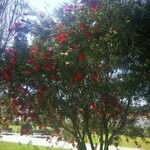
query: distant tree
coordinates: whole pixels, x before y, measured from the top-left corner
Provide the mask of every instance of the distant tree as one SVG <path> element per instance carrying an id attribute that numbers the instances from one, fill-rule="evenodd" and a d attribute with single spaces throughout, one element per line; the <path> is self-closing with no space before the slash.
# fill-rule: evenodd
<path id="1" fill-rule="evenodd" d="M 0 55 L 2 54 L 7 46 L 11 46 L 9 45 L 12 44 L 15 33 L 15 29 L 17 24 L 17 22 L 19 22 L 27 15 L 27 11 L 30 9 L 26 1 L 24 0 L 1 0 L 0 3 L 0 35 Z"/>

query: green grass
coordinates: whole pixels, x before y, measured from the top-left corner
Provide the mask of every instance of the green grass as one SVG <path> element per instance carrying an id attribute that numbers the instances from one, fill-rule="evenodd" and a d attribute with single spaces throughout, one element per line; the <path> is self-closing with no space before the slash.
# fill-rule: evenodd
<path id="1" fill-rule="evenodd" d="M 135 143 L 133 142 L 136 140 L 129 139 L 129 142 L 127 142 L 125 137 L 123 136 L 120 138 L 122 139 L 120 145 L 119 146 L 125 147 L 136 148 L 137 147 Z M 145 150 L 150 150 L 150 144 L 147 144 L 140 139 L 142 138 L 137 138 L 136 141 L 137 141 L 140 146 L 141 144 L 141 148 Z M 12 127 L 14 133 L 19 133 L 20 131 L 20 126 L 13 125 L 9 127 Z M 99 140 L 97 136 L 95 136 L 94 141 L 95 143 L 99 143 Z M 146 140 L 150 142 L 150 138 L 146 138 Z M 43 150 L 48 150 L 46 148 Z M 32 150 L 34 149 L 30 149 L 28 150 Z M 4 150 L 2 149 L 0 149 L 0 150 Z M 16 150 L 15 148 L 14 150 Z M 34 150 L 36 150 L 35 148 Z M 41 150 L 40 148 L 39 150 Z"/>
<path id="2" fill-rule="evenodd" d="M 0 150 L 63 150 L 58 148 L 53 148 L 38 146 L 27 145 L 23 144 L 19 144 L 7 142 L 4 142 L 0 141 Z M 129 142 L 126 141 L 125 137 L 122 136 L 122 141 L 119 146 L 132 148 L 136 148 L 137 147 L 134 142 L 136 140 L 129 139 Z M 137 141 L 140 144 L 142 149 L 145 150 L 150 150 L 150 144 L 147 144 L 142 141 L 141 138 L 137 138 L 136 142 Z M 146 138 L 146 140 L 150 142 L 150 138 Z"/>
<path id="3" fill-rule="evenodd" d="M 122 136 L 122 143 L 121 141 L 120 146 L 125 147 L 136 148 L 137 147 L 135 143 L 134 144 L 135 140 L 131 139 L 127 140 L 129 141 L 127 142 L 125 137 Z M 142 149 L 146 150 L 150 150 L 150 143 L 150 138 L 145 138 L 147 142 L 148 140 L 149 143 L 145 144 L 147 143 L 143 141 L 142 140 L 141 138 L 137 138 L 136 140 L 141 147 Z"/>
<path id="4" fill-rule="evenodd" d="M 4 142 L 0 141 L 0 150 L 61 150 L 63 149 L 56 148 L 52 148 L 39 146 L 35 146 L 22 144 L 11 143 L 9 142 Z"/>
<path id="5" fill-rule="evenodd" d="M 150 138 L 145 138 L 145 141 L 144 141 L 140 138 L 138 136 L 136 140 L 134 140 L 130 138 L 129 138 L 127 143 L 125 136 L 121 136 L 121 143 L 120 141 L 119 147 L 124 147 L 133 148 L 137 148 L 139 147 L 133 142 L 137 141 L 137 143 L 138 143 L 140 147 L 139 148 L 143 149 L 144 150 L 150 150 Z M 94 142 L 94 143 L 98 143 L 99 145 L 99 139 L 97 135 L 94 136 L 93 134 Z"/>

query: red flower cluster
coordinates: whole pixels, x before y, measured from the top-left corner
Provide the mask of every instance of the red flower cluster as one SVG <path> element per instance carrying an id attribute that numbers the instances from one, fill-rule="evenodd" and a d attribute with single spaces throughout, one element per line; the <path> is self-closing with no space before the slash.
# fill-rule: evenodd
<path id="1" fill-rule="evenodd" d="M 24 74 L 26 77 L 30 76 L 32 73 L 30 69 L 25 69 Z"/>
<path id="2" fill-rule="evenodd" d="M 83 31 L 84 31 L 86 27 L 85 24 L 84 25 L 83 23 L 79 25 L 80 30 Z"/>
<path id="3" fill-rule="evenodd" d="M 89 5 L 90 9 L 91 9 L 95 10 L 97 7 L 97 3 L 93 2 L 90 2 Z"/>
<path id="4" fill-rule="evenodd" d="M 68 37 L 69 36 L 67 32 L 64 32 L 60 33 L 60 34 L 56 36 L 56 40 L 60 42 L 62 44 L 63 44 L 67 41 Z"/>
<path id="5" fill-rule="evenodd" d="M 50 66 L 51 71 L 57 70 L 56 69 L 56 65 L 53 63 L 51 63 Z"/>
<path id="6" fill-rule="evenodd" d="M 35 62 L 36 60 L 36 59 L 34 55 L 30 55 L 28 60 L 27 61 L 28 64 L 31 64 Z"/>
<path id="7" fill-rule="evenodd" d="M 93 103 L 90 103 L 90 109 L 95 110 L 96 108 L 97 107 L 95 102 L 91 102 Z"/>
<path id="8" fill-rule="evenodd" d="M 55 75 L 53 75 L 49 78 L 54 81 L 58 80 L 58 77 Z"/>
<path id="9" fill-rule="evenodd" d="M 47 87 L 43 85 L 39 88 L 39 89 L 37 93 L 39 97 L 43 97 L 47 89 Z"/>
<path id="10" fill-rule="evenodd" d="M 85 55 L 81 53 L 78 57 L 78 60 L 81 62 L 85 61 Z"/>
<path id="11" fill-rule="evenodd" d="M 77 71 L 74 75 L 74 80 L 77 81 L 82 81 L 84 79 L 83 74 L 79 71 Z"/>
<path id="12" fill-rule="evenodd" d="M 3 70 L 2 74 L 3 80 L 7 82 L 11 79 L 12 75 L 12 73 L 11 69 L 6 69 L 4 70 Z"/>
<path id="13" fill-rule="evenodd" d="M 17 59 L 16 55 L 13 53 L 9 55 L 11 56 L 10 57 L 9 60 L 10 64 L 14 65 Z"/>
<path id="14" fill-rule="evenodd" d="M 28 89 L 23 89 L 22 92 L 22 96 L 26 97 L 28 94 L 29 93 Z"/>
<path id="15" fill-rule="evenodd" d="M 11 100 L 10 105 L 13 109 L 15 109 L 17 105 L 17 102 L 15 98 Z"/>
<path id="16" fill-rule="evenodd" d="M 100 79 L 99 74 L 95 73 L 93 74 L 92 75 L 92 80 L 94 81 L 98 81 Z"/>
<path id="17" fill-rule="evenodd" d="M 45 63 L 43 68 L 45 69 L 43 70 L 49 71 L 50 69 L 50 64 L 49 63 Z"/>
<path id="18" fill-rule="evenodd" d="M 92 41 L 93 37 L 93 33 L 89 31 L 88 32 L 87 30 L 86 35 L 88 41 Z"/>
<path id="19" fill-rule="evenodd" d="M 37 63 L 38 64 L 35 64 L 33 69 L 38 72 L 40 71 L 42 67 L 41 66 L 41 65 Z"/>
<path id="20" fill-rule="evenodd" d="M 55 71 L 56 69 L 56 65 L 52 63 L 47 63 L 49 62 L 45 63 L 44 68 L 44 70 L 48 71 L 52 70 L 50 71 Z"/>
<path id="21" fill-rule="evenodd" d="M 46 60 L 48 58 L 48 54 L 45 52 L 44 52 L 40 54 L 40 58 L 43 60 Z"/>
<path id="22" fill-rule="evenodd" d="M 31 49 L 33 53 L 34 52 L 38 52 L 39 50 L 39 48 L 35 45 L 33 45 Z"/>
<path id="23" fill-rule="evenodd" d="M 17 92 L 19 92 L 21 88 L 19 84 L 17 84 L 14 86 L 14 90 Z"/>

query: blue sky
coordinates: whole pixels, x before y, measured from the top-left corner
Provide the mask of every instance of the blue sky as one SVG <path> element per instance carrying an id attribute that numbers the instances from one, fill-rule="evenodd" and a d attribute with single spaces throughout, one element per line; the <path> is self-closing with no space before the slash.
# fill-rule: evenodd
<path id="1" fill-rule="evenodd" d="M 53 13 L 51 12 L 55 9 L 53 8 L 57 8 L 57 6 L 59 6 L 63 3 L 71 1 L 72 0 L 28 0 L 29 4 L 30 4 L 38 10 L 43 11 L 47 11 L 51 13 Z"/>

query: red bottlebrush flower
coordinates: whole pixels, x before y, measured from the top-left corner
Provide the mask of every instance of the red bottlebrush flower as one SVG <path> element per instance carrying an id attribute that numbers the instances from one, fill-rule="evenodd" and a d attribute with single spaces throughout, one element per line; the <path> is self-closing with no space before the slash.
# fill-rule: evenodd
<path id="1" fill-rule="evenodd" d="M 78 58 L 79 61 L 81 62 L 85 61 L 85 55 L 81 53 Z"/>
<path id="2" fill-rule="evenodd" d="M 22 89 L 21 88 L 19 84 L 16 84 L 14 87 L 15 91 L 18 92 Z"/>
<path id="3" fill-rule="evenodd" d="M 86 36 L 88 41 L 91 41 L 93 38 L 93 33 L 89 31 L 87 33 L 86 31 Z"/>
<path id="4" fill-rule="evenodd" d="M 95 110 L 96 108 L 97 107 L 95 102 L 92 102 L 90 105 L 90 109 Z"/>
<path id="5" fill-rule="evenodd" d="M 15 54 L 11 54 L 10 59 L 9 57 L 9 61 L 11 64 L 15 64 L 17 58 Z"/>
<path id="6" fill-rule="evenodd" d="M 40 91 L 42 91 L 42 92 L 47 90 L 47 87 L 43 85 L 43 86 L 40 87 Z"/>
<path id="7" fill-rule="evenodd" d="M 43 52 L 40 56 L 42 60 L 44 60 L 48 58 L 48 56 L 46 52 Z"/>
<path id="8" fill-rule="evenodd" d="M 45 69 L 43 70 L 49 71 L 50 69 L 50 64 L 49 63 L 45 63 L 43 68 Z"/>
<path id="9" fill-rule="evenodd" d="M 77 81 L 82 81 L 84 79 L 83 74 L 79 71 L 75 73 L 74 76 L 74 80 Z"/>
<path id="10" fill-rule="evenodd" d="M 56 70 L 56 65 L 52 63 L 48 63 L 48 62 L 44 64 L 44 70 L 49 71 L 49 70 L 54 71 Z"/>
<path id="11" fill-rule="evenodd" d="M 80 24 L 79 26 L 81 31 L 85 30 L 86 26 L 84 24 Z"/>
<path id="12" fill-rule="evenodd" d="M 97 7 L 97 3 L 93 2 L 89 3 L 90 10 L 91 9 L 95 10 Z"/>
<path id="13" fill-rule="evenodd" d="M 15 108 L 17 104 L 17 102 L 15 98 L 11 100 L 10 104 L 12 108 Z"/>
<path id="14" fill-rule="evenodd" d="M 67 41 L 68 37 L 69 36 L 67 32 L 64 32 L 60 33 L 60 34 L 56 36 L 56 40 L 60 42 L 62 44 L 63 44 Z"/>
<path id="15" fill-rule="evenodd" d="M 43 97 L 44 94 L 47 89 L 47 87 L 45 86 L 41 86 L 38 91 L 38 93 L 37 91 L 38 96 Z"/>
<path id="16" fill-rule="evenodd" d="M 92 80 L 94 81 L 98 81 L 100 79 L 99 74 L 95 73 L 93 74 L 92 75 Z"/>
<path id="17" fill-rule="evenodd" d="M 35 60 L 36 60 L 34 55 L 31 55 L 29 59 L 27 61 L 28 64 L 31 64 L 35 62 Z"/>
<path id="18" fill-rule="evenodd" d="M 24 72 L 25 77 L 26 76 L 30 76 L 32 73 L 30 69 L 26 69 Z"/>
<path id="19" fill-rule="evenodd" d="M 39 50 L 39 48 L 35 45 L 33 45 L 31 49 L 33 53 L 34 52 L 38 52 Z"/>
<path id="20" fill-rule="evenodd" d="M 22 90 L 22 96 L 24 96 L 24 97 L 28 95 L 28 93 L 25 89 L 23 92 Z"/>
<path id="21" fill-rule="evenodd" d="M 56 75 L 52 75 L 50 79 L 54 81 L 58 80 L 58 77 Z"/>
<path id="22" fill-rule="evenodd" d="M 5 70 L 4 70 L 2 74 L 3 80 L 7 82 L 8 81 L 11 79 L 12 73 L 9 69 Z"/>
<path id="23" fill-rule="evenodd" d="M 41 65 L 39 64 L 35 64 L 34 69 L 34 70 L 38 72 L 39 71 L 41 70 Z"/>
<path id="24" fill-rule="evenodd" d="M 50 68 L 52 71 L 56 70 L 56 65 L 52 63 L 51 65 L 50 63 Z"/>

